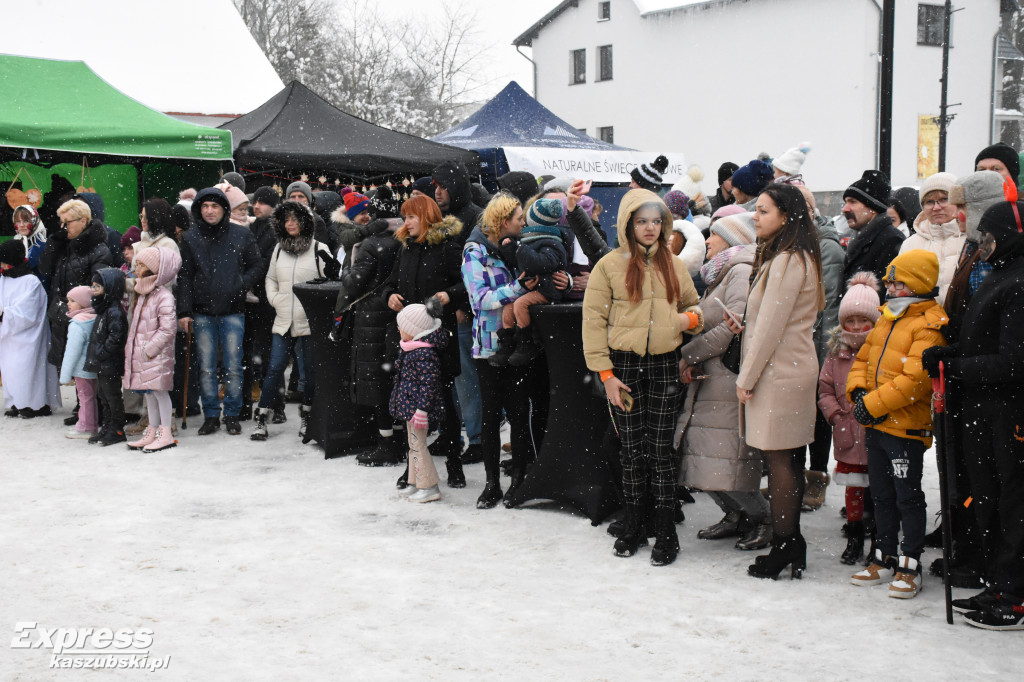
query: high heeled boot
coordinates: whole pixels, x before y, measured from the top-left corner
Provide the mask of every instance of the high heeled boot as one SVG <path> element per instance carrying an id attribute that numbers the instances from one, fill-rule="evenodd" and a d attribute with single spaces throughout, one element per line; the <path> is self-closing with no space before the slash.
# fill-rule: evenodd
<path id="1" fill-rule="evenodd" d="M 795 579 L 802 578 L 802 573 L 806 566 L 806 543 L 800 534 L 787 536 L 775 535 L 772 542 L 772 548 L 769 554 L 757 557 L 754 564 L 748 567 L 748 574 L 753 577 L 777 579 L 779 575 L 787 566 L 791 567 L 790 578 Z"/>

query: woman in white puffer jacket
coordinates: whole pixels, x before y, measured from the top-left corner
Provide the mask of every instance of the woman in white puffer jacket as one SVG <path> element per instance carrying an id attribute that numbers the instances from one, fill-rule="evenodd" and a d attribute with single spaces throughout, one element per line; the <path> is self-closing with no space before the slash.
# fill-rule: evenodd
<path id="1" fill-rule="evenodd" d="M 965 236 L 960 230 L 956 217 L 956 208 L 948 200 L 950 190 L 956 180 L 956 176 L 945 171 L 933 175 L 926 179 L 919 192 L 922 209 L 914 223 L 915 233 L 909 236 L 901 245 L 900 253 L 918 249 L 924 249 L 936 254 L 939 261 L 938 293 L 937 302 L 943 303 L 955 269 L 960 252 L 964 244 Z"/>

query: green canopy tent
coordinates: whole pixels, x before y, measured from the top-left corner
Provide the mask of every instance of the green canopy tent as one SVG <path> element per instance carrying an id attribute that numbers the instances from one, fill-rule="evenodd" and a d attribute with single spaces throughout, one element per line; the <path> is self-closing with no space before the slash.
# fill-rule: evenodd
<path id="1" fill-rule="evenodd" d="M 66 178 L 75 186 L 95 187 L 106 203 L 106 222 L 121 231 L 136 223 L 140 202 L 149 195 L 175 199 L 178 191 L 189 185 L 205 186 L 214 183 L 223 170 L 233 169 L 230 132 L 179 121 L 147 107 L 118 91 L 99 77 L 84 62 L 49 60 L 0 54 L 0 89 L 5 93 L 0 112 L 0 192 L 6 192 L 15 175 L 24 191 L 36 186 L 43 194 L 50 190 L 51 173 Z M 12 234 L 9 206 L 3 201 L 0 235 Z"/>

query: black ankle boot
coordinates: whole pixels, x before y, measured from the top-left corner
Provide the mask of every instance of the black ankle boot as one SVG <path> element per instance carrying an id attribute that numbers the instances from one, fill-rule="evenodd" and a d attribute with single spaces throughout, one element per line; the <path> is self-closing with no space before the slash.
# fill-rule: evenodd
<path id="1" fill-rule="evenodd" d="M 656 531 L 656 541 L 652 550 L 651 561 L 652 565 L 661 566 L 671 564 L 676 560 L 679 550 L 679 543 L 674 521 L 674 509 L 658 507 L 654 512 L 654 523 Z"/>
<path id="2" fill-rule="evenodd" d="M 407 462 L 404 473 L 397 479 L 396 484 L 397 489 L 403 490 L 409 486 L 408 479 L 409 468 Z"/>
<path id="3" fill-rule="evenodd" d="M 497 331 L 498 346 L 494 354 L 488 358 L 489 364 L 494 367 L 504 367 L 508 366 L 510 356 L 515 352 L 516 346 L 516 328 L 509 328 L 507 329 L 501 329 Z"/>
<path id="4" fill-rule="evenodd" d="M 488 476 L 484 489 L 478 498 L 475 506 L 479 509 L 490 509 L 496 506 L 502 499 L 502 492 L 498 476 Z"/>
<path id="5" fill-rule="evenodd" d="M 643 526 L 644 509 L 642 504 L 632 504 L 626 504 L 624 520 L 625 525 L 623 531 L 614 544 L 615 555 L 622 557 L 631 557 L 637 553 L 639 547 L 649 544 Z"/>
<path id="6" fill-rule="evenodd" d="M 458 452 L 452 456 L 447 457 L 446 461 L 446 465 L 448 476 L 448 486 L 452 488 L 466 488 L 466 481 L 461 460 L 461 452 Z"/>
<path id="7" fill-rule="evenodd" d="M 515 329 L 515 339 L 516 347 L 515 352 L 508 358 L 508 365 L 515 367 L 521 367 L 529 365 L 541 353 L 541 347 L 534 338 L 532 327 L 526 327 Z"/>
<path id="8" fill-rule="evenodd" d="M 782 570 L 788 566 L 791 566 L 791 578 L 798 579 L 802 577 L 802 573 L 806 566 L 806 543 L 800 534 L 789 536 L 782 536 L 776 535 L 773 539 L 771 552 L 767 555 L 757 557 L 755 564 L 748 566 L 748 574 L 754 577 L 777 579 Z"/>
<path id="9" fill-rule="evenodd" d="M 845 565 L 854 565 L 863 555 L 865 534 L 863 521 L 847 521 L 847 545 L 841 556 L 840 562 Z"/>

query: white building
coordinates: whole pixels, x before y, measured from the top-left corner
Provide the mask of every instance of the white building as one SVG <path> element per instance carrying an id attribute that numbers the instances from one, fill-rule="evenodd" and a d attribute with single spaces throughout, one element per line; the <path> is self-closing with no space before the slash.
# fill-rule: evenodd
<path id="1" fill-rule="evenodd" d="M 877 167 L 882 0 L 565 0 L 513 42 L 517 47 L 530 46 L 535 64 L 535 97 L 586 133 L 634 148 L 678 150 L 705 170 L 704 190 L 714 192 L 716 168 L 727 159 L 742 165 L 763 151 L 774 157 L 806 140 L 814 145 L 802 170 L 809 186 L 816 191 L 842 191 L 866 169 Z M 1002 121 L 1015 115 L 999 107 L 1002 73 L 1006 60 L 1022 58 L 1009 41 L 999 36 L 1000 14 L 1018 8 L 1015 0 L 960 0 L 952 19 L 948 101 L 955 116 L 948 128 L 946 169 L 957 174 L 971 172 L 976 153 L 999 137 Z M 938 133 L 931 118 L 940 113 L 943 1 L 895 0 L 892 170 L 893 186 L 919 184 L 920 172 L 930 174 L 919 157 L 935 158 Z"/>

